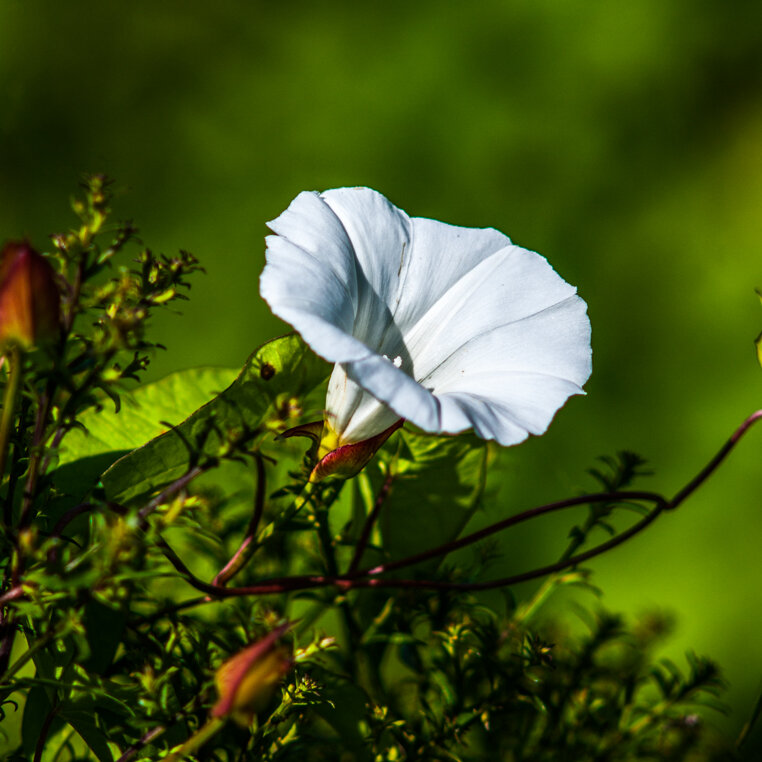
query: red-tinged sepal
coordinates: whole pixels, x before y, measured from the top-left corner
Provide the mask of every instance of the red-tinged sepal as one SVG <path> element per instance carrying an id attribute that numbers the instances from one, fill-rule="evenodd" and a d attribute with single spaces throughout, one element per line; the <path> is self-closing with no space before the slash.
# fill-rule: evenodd
<path id="1" fill-rule="evenodd" d="M 274 692 L 282 678 L 294 665 L 289 649 L 278 645 L 278 640 L 293 625 L 290 621 L 274 629 L 263 638 L 239 652 L 224 662 L 216 672 L 215 683 L 220 697 L 212 710 L 212 717 L 229 717 L 242 726 L 250 725 L 258 711 L 262 710 L 273 696 Z"/>
<path id="2" fill-rule="evenodd" d="M 354 476 L 365 467 L 379 449 L 393 433 L 403 425 L 404 420 L 400 419 L 385 430 L 375 436 L 360 442 L 341 445 L 332 449 L 327 445 L 335 436 L 330 429 L 324 433 L 319 450 L 320 459 L 312 471 L 310 477 L 310 482 L 317 482 L 329 477 L 347 479 Z"/>
<path id="3" fill-rule="evenodd" d="M 277 439 L 284 439 L 296 436 L 301 436 L 310 438 L 314 444 L 319 445 L 321 440 L 323 429 L 323 420 L 304 424 L 290 428 L 278 435 Z"/>

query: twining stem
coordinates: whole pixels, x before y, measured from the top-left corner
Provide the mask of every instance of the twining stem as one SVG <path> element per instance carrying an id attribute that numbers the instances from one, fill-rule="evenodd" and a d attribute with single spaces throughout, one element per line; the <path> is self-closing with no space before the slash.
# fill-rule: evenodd
<path id="1" fill-rule="evenodd" d="M 654 492 L 636 491 L 619 491 L 584 495 L 539 506 L 514 515 L 461 538 L 409 557 L 361 571 L 351 576 L 374 576 L 416 564 L 434 557 L 443 556 L 453 551 L 474 543 L 503 530 L 545 514 L 570 507 L 598 502 L 648 501 L 658 505 L 666 502 L 663 497 Z"/>
<path id="2" fill-rule="evenodd" d="M 407 579 L 384 579 L 377 576 L 390 567 L 377 567 L 371 571 L 340 575 L 305 575 L 273 579 L 251 586 L 236 588 L 218 587 L 205 583 L 191 574 L 174 552 L 169 553 L 165 543 L 159 543 L 168 559 L 186 578 L 188 583 L 212 597 L 219 598 L 252 595 L 278 594 L 290 591 L 334 586 L 344 591 L 361 588 L 385 588 L 448 589 L 468 591 L 483 590 L 506 586 L 533 579 L 574 566 L 613 548 L 640 532 L 656 519 L 668 504 L 660 498 L 659 504 L 645 517 L 631 528 L 608 541 L 585 552 L 547 566 L 501 579 L 484 582 L 461 583 L 443 580 Z M 581 498 L 539 508 L 554 509 L 578 504 L 585 501 Z M 514 517 L 519 522 L 538 514 L 538 509 L 531 509 Z M 587 501 L 608 500 L 613 493 L 603 493 L 599 495 L 587 495 Z M 402 560 L 416 564 L 419 560 L 417 556 Z M 618 493 L 622 495 L 629 495 L 641 493 Z M 481 535 L 481 531 L 470 536 Z"/>
<path id="3" fill-rule="evenodd" d="M 761 689 L 756 701 L 750 717 L 744 725 L 736 741 L 735 745 L 736 749 L 740 749 L 745 743 L 751 731 L 752 730 L 762 714 L 762 691 Z"/>
<path id="4" fill-rule="evenodd" d="M 164 733 L 166 729 L 164 725 L 158 725 L 149 731 L 123 753 L 115 762 L 127 762 L 131 759 L 142 749 Z"/>
<path id="5" fill-rule="evenodd" d="M 353 557 L 348 569 L 349 574 L 355 573 L 358 569 L 372 532 L 381 510 L 390 492 L 394 479 L 394 475 L 389 472 L 381 488 L 371 511 L 366 519 L 361 535 L 357 543 Z"/>
<path id="6" fill-rule="evenodd" d="M 148 516 L 171 497 L 186 487 L 196 478 L 207 470 L 216 465 L 216 461 L 211 461 L 203 466 L 194 466 L 181 477 L 174 481 L 155 497 L 138 512 L 141 529 L 146 529 Z"/>
<path id="7" fill-rule="evenodd" d="M 60 537 L 67 525 L 78 516 L 93 510 L 96 506 L 91 503 L 83 503 L 69 509 L 59 518 L 50 534 L 51 539 Z M 58 554 L 58 546 L 54 545 L 48 550 L 47 557 L 47 562 L 51 564 L 56 562 Z"/>
<path id="8" fill-rule="evenodd" d="M 762 409 L 751 414 L 736 430 L 718 452 L 700 472 L 682 488 L 670 502 L 668 507 L 671 509 L 675 508 L 691 494 L 712 474 L 738 442 L 754 423 L 762 418 Z"/>
<path id="9" fill-rule="evenodd" d="M 238 549 L 227 563 L 218 573 L 213 580 L 212 585 L 224 585 L 242 569 L 253 556 L 257 548 L 255 540 L 257 532 L 264 510 L 266 494 L 266 488 L 264 459 L 260 453 L 253 453 L 257 472 L 257 483 L 254 502 L 254 509 L 244 538 Z"/>
<path id="10" fill-rule="evenodd" d="M 350 574 L 325 576 L 317 575 L 296 576 L 269 580 L 250 586 L 238 588 L 224 588 L 207 584 L 193 576 L 174 552 L 167 557 L 185 577 L 187 582 L 212 598 L 222 598 L 238 596 L 278 594 L 290 591 L 334 586 L 344 591 L 361 588 L 385 588 L 448 589 L 466 591 L 484 590 L 508 586 L 548 575 L 579 564 L 614 548 L 643 531 L 665 511 L 675 509 L 713 473 L 752 425 L 762 418 L 762 409 L 748 417 L 707 465 L 669 501 L 656 493 L 637 491 L 623 491 L 593 494 L 556 502 L 530 509 L 445 545 L 395 562 Z M 500 579 L 483 582 L 455 582 L 444 580 L 406 579 L 383 579 L 378 576 L 391 570 L 414 564 L 431 557 L 445 554 L 523 521 L 555 510 L 593 502 L 615 502 L 645 500 L 654 503 L 652 510 L 632 527 L 607 541 L 588 550 L 542 567 Z"/>
<path id="11" fill-rule="evenodd" d="M 4 389 L 2 415 L 0 422 L 0 483 L 2 482 L 5 472 L 10 442 L 10 435 L 13 424 L 16 399 L 21 377 L 23 373 L 23 354 L 19 346 L 14 345 L 11 349 L 8 360 L 9 364 L 8 378 Z M 6 496 L 5 517 L 6 524 L 10 525 L 9 507 L 11 502 L 10 496 Z"/>
<path id="12" fill-rule="evenodd" d="M 52 724 L 58 713 L 60 708 L 60 704 L 56 703 L 46 716 L 42 726 L 39 731 L 39 734 L 33 758 L 33 762 L 40 762 L 43 754 L 46 741 Z"/>

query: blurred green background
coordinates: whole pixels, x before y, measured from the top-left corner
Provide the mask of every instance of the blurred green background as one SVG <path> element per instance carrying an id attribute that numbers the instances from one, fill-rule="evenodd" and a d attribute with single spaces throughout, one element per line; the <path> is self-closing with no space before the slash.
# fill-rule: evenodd
<path id="1" fill-rule="evenodd" d="M 747 414 L 762 405 L 762 375 L 751 343 L 762 326 L 762 310 L 753 289 L 762 285 L 762 2 L 631 0 L 628 4 L 551 0 L 253 2 L 52 0 L 0 0 L 0 238 L 27 236 L 44 248 L 47 234 L 72 223 L 66 202 L 83 171 L 107 172 L 126 191 L 115 203 L 118 216 L 137 220 L 145 243 L 160 251 L 190 250 L 203 260 L 209 274 L 196 281 L 182 318 L 164 315 L 156 321 L 156 338 L 170 348 L 152 364 L 152 377 L 197 364 L 241 365 L 253 347 L 284 330 L 258 296 L 257 278 L 264 262 L 264 226 L 301 190 L 360 184 L 374 187 L 410 213 L 464 225 L 498 227 L 520 244 L 542 252 L 587 301 L 593 326 L 594 372 L 584 397 L 573 398 L 546 434 L 501 457 L 500 511 L 509 512 L 595 487 L 585 472 L 597 456 L 628 447 L 648 457 L 655 474 L 641 486 L 673 493 L 701 467 Z M 762 431 L 752 431 L 726 465 L 679 512 L 662 517 L 648 532 L 593 564 L 605 607 L 636 613 L 655 606 L 675 612 L 679 628 L 664 650 L 679 662 L 688 647 L 719 660 L 731 684 L 729 728 L 739 730 L 762 679 L 762 479 Z M 506 569 L 521 569 L 556 556 L 572 515 L 505 538 Z"/>

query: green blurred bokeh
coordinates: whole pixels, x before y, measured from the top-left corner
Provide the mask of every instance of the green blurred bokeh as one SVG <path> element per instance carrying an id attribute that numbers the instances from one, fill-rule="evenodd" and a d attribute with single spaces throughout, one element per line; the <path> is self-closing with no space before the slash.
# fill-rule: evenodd
<path id="1" fill-rule="evenodd" d="M 704 464 L 740 421 L 762 403 L 762 375 L 751 343 L 762 326 L 762 310 L 753 289 L 762 285 L 762 3 L 701 0 L 635 0 L 623 4 L 577 0 L 368 2 L 137 1 L 118 3 L 95 0 L 0 0 L 0 238 L 28 235 L 42 248 L 46 235 L 72 222 L 65 202 L 83 171 L 107 172 L 126 191 L 116 202 L 117 214 L 137 220 L 146 244 L 169 253 L 184 247 L 201 258 L 209 274 L 197 280 L 183 315 L 157 318 L 155 337 L 170 349 L 154 359 L 152 378 L 174 369 L 203 364 L 240 365 L 254 346 L 284 330 L 258 296 L 257 280 L 263 261 L 265 225 L 301 190 L 360 184 L 374 187 L 410 213 L 464 225 L 497 227 L 523 246 L 541 251 L 588 302 L 594 337 L 594 372 L 585 397 L 572 398 L 546 434 L 504 455 L 500 511 L 509 512 L 595 487 L 585 472 L 597 456 L 628 447 L 647 456 L 656 474 L 642 486 L 673 493 Z M 732 686 L 730 729 L 739 730 L 762 678 L 762 474 L 759 467 L 762 432 L 753 431 L 723 468 L 678 512 L 661 518 L 648 532 L 593 564 L 606 607 L 634 613 L 655 606 L 676 612 L 679 630 L 664 652 L 679 659 L 687 647 L 719 659 Z M 507 570 L 554 558 L 573 517 L 558 522 L 536 525 L 505 541 Z"/>

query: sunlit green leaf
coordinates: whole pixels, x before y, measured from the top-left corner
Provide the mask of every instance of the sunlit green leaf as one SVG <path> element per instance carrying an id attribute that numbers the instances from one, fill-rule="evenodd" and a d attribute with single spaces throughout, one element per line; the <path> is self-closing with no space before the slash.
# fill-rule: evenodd
<path id="1" fill-rule="evenodd" d="M 79 420 L 86 430 L 74 429 L 64 439 L 59 458 L 59 466 L 54 476 L 55 484 L 67 494 L 83 494 L 90 488 L 104 470 L 119 458 L 167 430 L 167 424 L 178 424 L 228 386 L 236 376 L 237 370 L 224 368 L 196 368 L 173 373 L 158 381 L 147 384 L 121 396 L 121 408 L 118 413 L 108 401 L 102 410 L 92 408 L 84 413 Z"/>
<path id="2" fill-rule="evenodd" d="M 207 455 L 216 455 L 229 434 L 257 431 L 268 418 L 288 418 L 303 397 L 324 381 L 329 372 L 329 365 L 313 354 L 298 336 L 292 334 L 274 340 L 264 345 L 251 356 L 238 376 L 228 388 L 194 413 L 177 427 L 161 434 L 142 447 L 117 461 L 104 475 L 103 482 L 109 499 L 125 502 L 149 493 L 186 473 L 192 460 L 190 449 L 198 447 Z"/>

